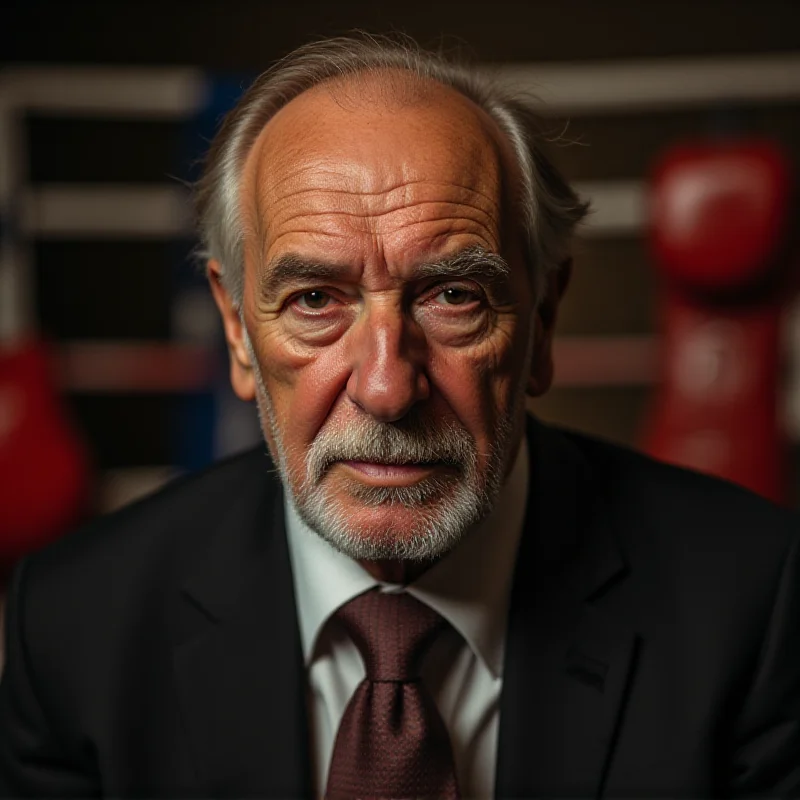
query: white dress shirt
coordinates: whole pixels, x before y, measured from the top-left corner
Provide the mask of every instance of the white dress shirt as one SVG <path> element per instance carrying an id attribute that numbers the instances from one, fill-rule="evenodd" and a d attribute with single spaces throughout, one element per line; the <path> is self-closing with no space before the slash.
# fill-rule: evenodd
<path id="1" fill-rule="evenodd" d="M 453 626 L 432 645 L 422 669 L 422 680 L 431 693 L 451 737 L 459 786 L 463 798 L 493 798 L 508 605 L 516 555 L 525 513 L 529 472 L 527 446 L 525 440 L 491 514 L 475 527 L 455 549 L 408 586 L 385 585 L 371 576 L 360 564 L 338 552 L 305 525 L 288 499 L 285 505 L 286 526 L 303 651 L 307 670 L 312 743 L 311 753 L 317 796 L 324 794 L 335 737 L 346 706 L 365 674 L 362 658 L 352 641 L 338 626 L 325 624 L 336 610 L 364 591 L 380 586 L 383 591 L 406 591 L 435 610 Z"/>

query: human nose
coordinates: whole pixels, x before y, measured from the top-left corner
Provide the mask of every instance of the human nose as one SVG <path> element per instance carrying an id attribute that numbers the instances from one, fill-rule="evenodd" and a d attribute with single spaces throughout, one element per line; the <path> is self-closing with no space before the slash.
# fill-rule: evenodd
<path id="1" fill-rule="evenodd" d="M 350 400 L 379 421 L 388 422 L 399 420 L 407 414 L 414 404 L 430 397 L 430 385 L 424 368 L 426 344 L 422 333 L 414 329 L 415 325 L 396 310 L 383 309 L 370 311 L 354 331 L 350 349 L 352 369 L 347 384 L 347 393 Z"/>

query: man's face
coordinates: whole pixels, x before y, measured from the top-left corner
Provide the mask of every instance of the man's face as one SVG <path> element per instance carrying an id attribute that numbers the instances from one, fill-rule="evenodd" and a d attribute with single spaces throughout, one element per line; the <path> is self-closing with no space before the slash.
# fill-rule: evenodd
<path id="1" fill-rule="evenodd" d="M 464 532 L 488 510 L 518 449 L 524 418 L 524 394 L 535 361 L 535 298 L 523 259 L 520 233 L 509 224 L 502 151 L 491 121 L 468 101 L 449 89 L 434 87 L 423 101 L 404 103 L 381 100 L 375 85 L 346 92 L 347 103 L 321 86 L 296 98 L 271 120 L 252 149 L 243 173 L 242 207 L 246 225 L 245 290 L 240 320 L 219 281 L 212 281 L 231 349 L 233 386 L 242 399 L 258 398 L 265 436 L 299 512 L 314 529 L 354 559 L 433 558 L 452 548 Z"/>

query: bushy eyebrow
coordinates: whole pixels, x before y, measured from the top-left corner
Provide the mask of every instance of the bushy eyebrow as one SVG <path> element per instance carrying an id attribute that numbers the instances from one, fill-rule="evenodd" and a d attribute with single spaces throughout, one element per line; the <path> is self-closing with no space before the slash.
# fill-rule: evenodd
<path id="1" fill-rule="evenodd" d="M 341 266 L 310 261 L 290 252 L 280 257 L 266 267 L 259 280 L 259 286 L 262 296 L 269 298 L 276 296 L 285 288 L 300 283 L 314 284 L 340 280 L 345 269 Z"/>
<path id="2" fill-rule="evenodd" d="M 472 246 L 457 253 L 434 262 L 420 264 L 413 271 L 414 277 L 418 279 L 437 278 L 441 279 L 472 278 L 479 278 L 490 282 L 508 276 L 510 272 L 509 266 L 503 257 L 479 246 Z"/>
<path id="3" fill-rule="evenodd" d="M 411 280 L 473 278 L 492 282 L 507 276 L 511 272 L 507 262 L 499 255 L 479 246 L 472 246 L 457 253 L 432 262 L 419 264 L 411 271 Z M 320 284 L 339 280 L 350 270 L 345 266 L 308 260 L 296 254 L 290 253 L 281 256 L 267 266 L 258 282 L 263 297 L 274 297 L 287 287 L 301 283 L 309 285 Z"/>

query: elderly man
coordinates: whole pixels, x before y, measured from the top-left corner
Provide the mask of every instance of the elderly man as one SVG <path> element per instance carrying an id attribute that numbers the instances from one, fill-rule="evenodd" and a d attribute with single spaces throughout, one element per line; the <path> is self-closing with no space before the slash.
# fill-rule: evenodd
<path id="1" fill-rule="evenodd" d="M 268 449 L 236 457 L 69 537 L 20 565 L 9 596 L 7 668 L 0 694 L 0 784 L 8 795 L 148 797 L 523 797 L 788 795 L 800 793 L 800 591 L 796 518 L 732 486 L 662 465 L 608 444 L 551 429 L 525 416 L 526 397 L 546 392 L 552 376 L 551 347 L 558 302 L 568 282 L 570 238 L 586 209 L 540 151 L 531 110 L 465 70 L 404 43 L 355 38 L 320 42 L 294 53 L 257 80 L 228 117 L 213 144 L 197 199 L 210 282 L 229 344 L 232 384 L 241 399 L 256 400 Z"/>

